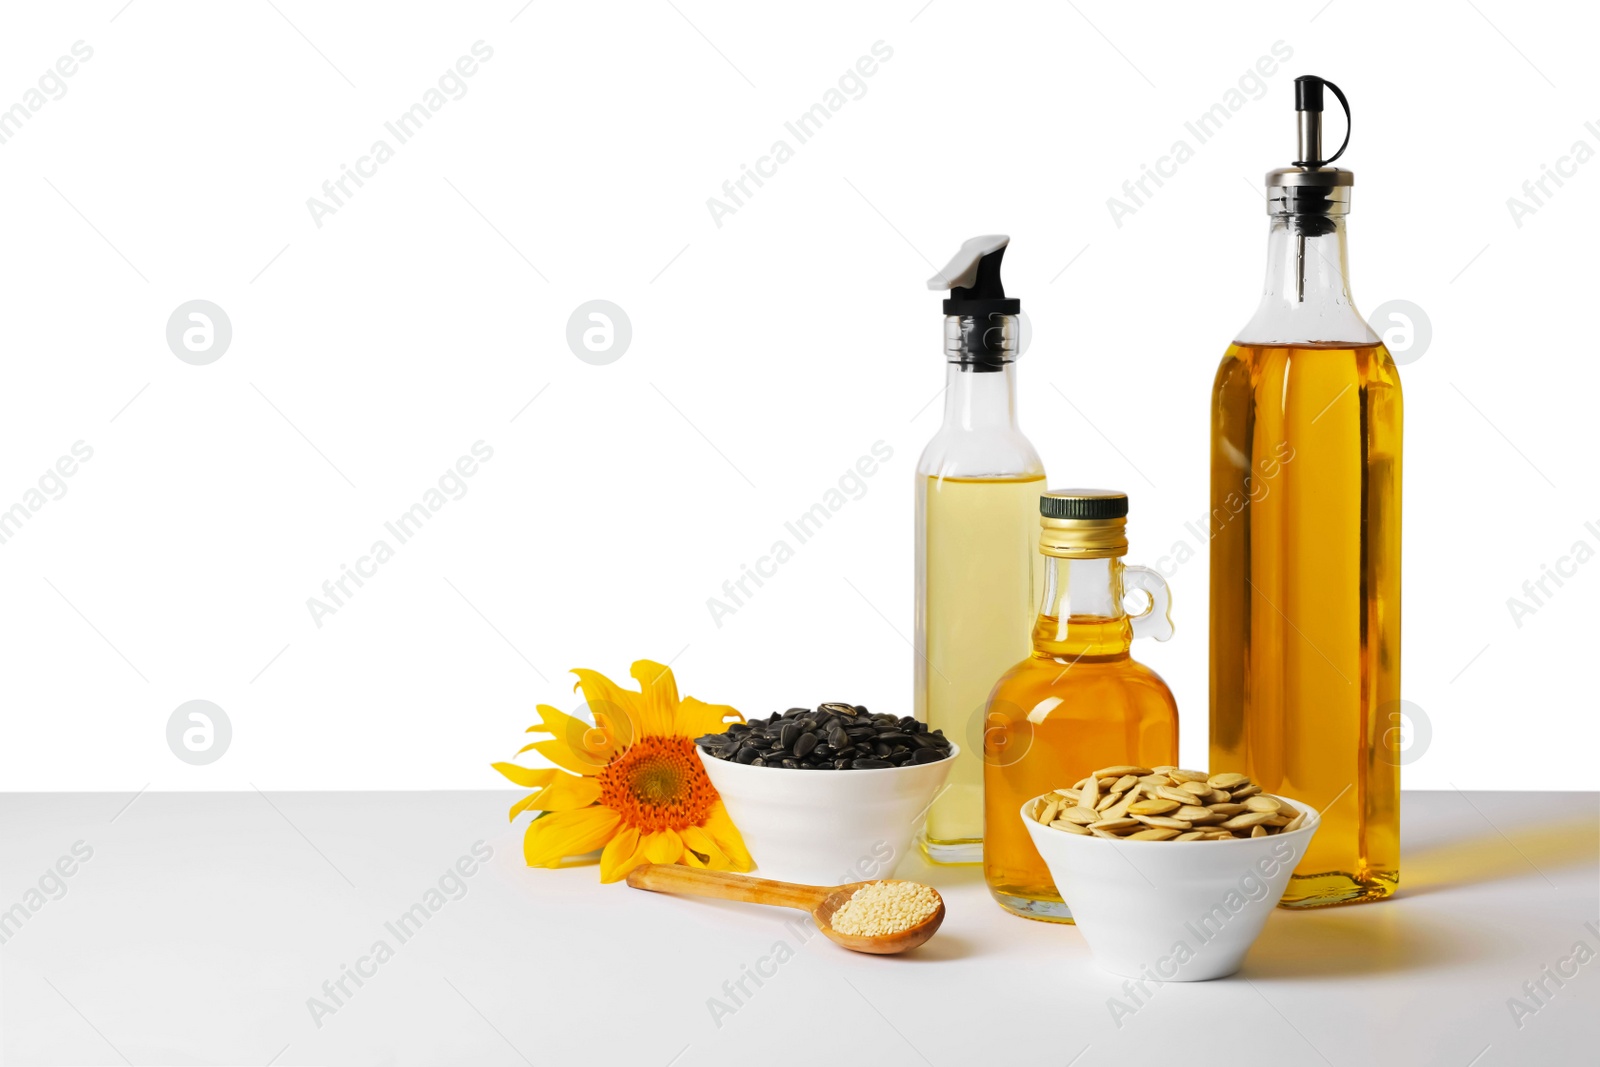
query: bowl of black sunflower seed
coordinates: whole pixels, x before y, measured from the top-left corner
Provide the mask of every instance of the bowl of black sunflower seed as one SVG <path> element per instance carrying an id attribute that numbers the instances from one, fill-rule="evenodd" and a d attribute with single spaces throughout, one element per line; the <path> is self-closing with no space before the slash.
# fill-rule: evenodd
<path id="1" fill-rule="evenodd" d="M 763 876 L 815 884 L 839 884 L 890 875 L 906 854 L 930 804 L 944 784 L 959 746 L 912 717 L 873 713 L 863 706 L 833 701 L 809 708 L 800 707 L 730 726 L 726 732 L 696 738 L 697 749 L 707 773 Z"/>

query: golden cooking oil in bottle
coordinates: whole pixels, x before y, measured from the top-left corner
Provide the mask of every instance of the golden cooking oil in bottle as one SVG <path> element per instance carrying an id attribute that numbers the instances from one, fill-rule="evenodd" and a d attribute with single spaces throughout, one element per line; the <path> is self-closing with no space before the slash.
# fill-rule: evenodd
<path id="1" fill-rule="evenodd" d="M 1120 765 L 1152 767 L 1177 765 L 1179 732 L 1177 703 L 1161 676 L 1128 655 L 1134 637 L 1171 638 L 1170 593 L 1162 576 L 1146 567 L 1125 566 L 1127 495 L 1110 490 L 1057 490 L 1038 497 L 1039 549 L 1043 557 L 1044 593 L 1032 632 L 1032 653 L 1000 676 L 987 702 L 983 739 L 985 803 L 984 872 L 991 893 L 1005 909 L 1028 918 L 1071 922 L 1070 901 L 1063 901 L 1024 826 L 1020 810 L 1027 801 L 1053 789 L 1069 787 L 1097 769 Z M 1124 594 L 1136 591 L 1148 600 L 1145 609 L 1130 618 L 1124 606 Z"/>
<path id="2" fill-rule="evenodd" d="M 1037 497 L 1045 476 L 1042 463 L 1017 423 L 1015 361 L 1018 355 L 1020 300 L 1005 297 L 999 266 L 1009 239 L 1001 235 L 970 239 L 928 287 L 952 292 L 944 303 L 947 370 L 943 424 L 922 454 L 916 473 L 916 592 L 914 678 L 915 715 L 961 747 L 946 787 L 929 808 L 921 841 L 926 856 L 936 863 L 978 863 L 982 858 L 983 825 L 982 760 L 969 738 L 979 738 L 984 704 L 994 678 L 1027 652 L 1029 627 L 1038 602 L 1035 543 Z"/>
<path id="3" fill-rule="evenodd" d="M 1306 907 L 1383 899 L 1396 891 L 1399 875 L 1399 733 L 1394 727 L 1400 694 L 1401 386 L 1392 357 L 1353 306 L 1349 293 L 1345 224 L 1354 176 L 1321 158 L 1321 88 L 1338 89 L 1312 76 L 1296 81 L 1303 162 L 1267 175 L 1270 225 L 1266 291 L 1257 313 L 1226 352 L 1216 377 L 1212 404 L 1210 676 L 1210 770 L 1245 772 L 1267 792 L 1299 799 L 1321 811 L 1322 822 L 1282 901 L 1285 906 Z"/>

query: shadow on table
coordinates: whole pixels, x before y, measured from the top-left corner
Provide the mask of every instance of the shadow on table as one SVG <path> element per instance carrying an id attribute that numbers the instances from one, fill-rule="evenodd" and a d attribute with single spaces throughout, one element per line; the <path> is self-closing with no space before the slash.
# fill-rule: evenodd
<path id="1" fill-rule="evenodd" d="M 946 933 L 942 930 L 923 945 L 914 950 L 901 955 L 876 957 L 886 961 L 893 960 L 908 963 L 949 961 L 972 957 L 980 954 L 981 947 L 970 939 L 959 935 Z"/>
<path id="2" fill-rule="evenodd" d="M 1565 818 L 1533 827 L 1482 823 L 1482 833 L 1460 840 L 1438 842 L 1403 854 L 1399 893 L 1389 901 L 1302 911 L 1276 909 L 1241 972 L 1248 977 L 1308 979 L 1430 969 L 1517 952 L 1520 943 L 1514 934 L 1483 923 L 1465 924 L 1406 906 L 1412 898 L 1511 879 L 1546 881 L 1559 888 L 1590 884 L 1600 850 L 1600 819 Z"/>
<path id="3" fill-rule="evenodd" d="M 1439 968 L 1514 952 L 1519 942 L 1512 934 L 1484 926 L 1466 928 L 1449 920 L 1425 917 L 1395 901 L 1304 911 L 1276 910 L 1249 955 L 1241 973 L 1244 977 L 1310 981 Z"/>
<path id="4" fill-rule="evenodd" d="M 1517 878 L 1543 878 L 1560 887 L 1562 880 L 1557 872 L 1578 866 L 1592 871 L 1600 855 L 1600 818 L 1578 818 L 1542 823 L 1534 827 L 1496 826 L 1479 819 L 1483 832 L 1467 839 L 1434 844 L 1415 851 L 1403 851 L 1400 895 L 1409 897 L 1471 885 Z"/>

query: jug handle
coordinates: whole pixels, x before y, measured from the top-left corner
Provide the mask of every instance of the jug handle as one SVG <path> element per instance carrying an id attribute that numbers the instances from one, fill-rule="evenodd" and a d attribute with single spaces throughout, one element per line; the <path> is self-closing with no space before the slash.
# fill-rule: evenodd
<path id="1" fill-rule="evenodd" d="M 1134 638 L 1150 637 L 1158 641 L 1168 641 L 1173 635 L 1174 629 L 1170 614 L 1171 604 L 1171 593 L 1167 581 L 1156 571 L 1145 566 L 1129 565 L 1123 568 L 1124 591 L 1139 590 L 1149 596 L 1149 604 L 1143 612 L 1129 615 Z"/>

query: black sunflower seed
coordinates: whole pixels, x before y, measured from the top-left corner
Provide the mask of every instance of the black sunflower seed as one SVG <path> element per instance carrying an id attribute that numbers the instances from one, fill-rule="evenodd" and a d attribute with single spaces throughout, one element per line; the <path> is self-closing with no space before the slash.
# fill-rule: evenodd
<path id="1" fill-rule="evenodd" d="M 940 731 L 929 731 L 926 725 L 909 716 L 873 715 L 865 707 L 831 701 L 814 710 L 795 707 L 765 718 L 731 724 L 725 733 L 709 734 L 696 739 L 697 744 L 712 757 L 753 766 L 829 770 L 866 769 L 924 764 L 948 757 L 952 745 Z"/>

